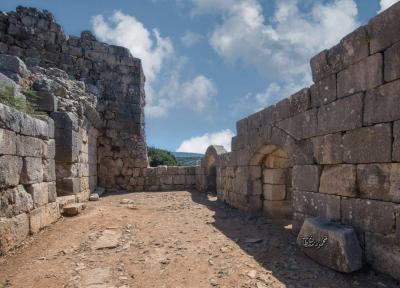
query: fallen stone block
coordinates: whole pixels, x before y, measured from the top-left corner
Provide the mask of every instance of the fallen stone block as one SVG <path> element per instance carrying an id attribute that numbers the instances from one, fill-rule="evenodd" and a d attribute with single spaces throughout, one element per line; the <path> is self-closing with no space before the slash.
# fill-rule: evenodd
<path id="1" fill-rule="evenodd" d="M 303 252 L 309 257 L 320 264 L 340 272 L 348 273 L 359 270 L 362 266 L 362 250 L 354 229 L 350 226 L 345 226 L 320 218 L 307 218 L 304 222 L 297 239 L 297 242 Z"/>
<path id="2" fill-rule="evenodd" d="M 86 208 L 86 205 L 83 203 L 76 203 L 72 204 L 67 204 L 67 205 L 63 207 L 63 215 L 66 216 L 70 217 L 78 215 L 80 212 Z"/>

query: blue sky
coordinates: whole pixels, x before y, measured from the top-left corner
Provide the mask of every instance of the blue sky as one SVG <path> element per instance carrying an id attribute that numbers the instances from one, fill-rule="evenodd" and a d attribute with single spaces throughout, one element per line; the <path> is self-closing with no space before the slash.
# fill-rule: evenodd
<path id="1" fill-rule="evenodd" d="M 148 144 L 174 151 L 203 152 L 209 144 L 221 144 L 229 149 L 230 139 L 234 134 L 236 121 L 262 108 L 275 103 L 311 83 L 310 77 L 309 58 L 321 50 L 333 46 L 345 35 L 397 1 L 391 0 L 202 0 L 104 0 L 88 1 L 33 0 L 29 1 L 1 1 L 0 6 L 1 11 L 13 11 L 17 5 L 32 6 L 51 11 L 68 35 L 79 35 L 82 30 L 91 30 L 99 40 L 124 46 L 131 50 L 133 55 L 142 59 L 147 79 L 146 131 Z"/>

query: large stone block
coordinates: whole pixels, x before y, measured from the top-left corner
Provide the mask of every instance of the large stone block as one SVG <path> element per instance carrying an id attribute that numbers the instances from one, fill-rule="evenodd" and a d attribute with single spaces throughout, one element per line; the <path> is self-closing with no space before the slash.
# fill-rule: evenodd
<path id="1" fill-rule="evenodd" d="M 312 138 L 314 154 L 314 158 L 315 158 L 318 164 L 337 164 L 343 162 L 343 156 L 342 133 L 336 133 L 334 134 L 330 134 L 322 136 Z"/>
<path id="2" fill-rule="evenodd" d="M 78 118 L 71 112 L 52 112 L 50 116 L 54 121 L 54 125 L 56 129 L 61 129 L 77 131 L 79 130 Z"/>
<path id="3" fill-rule="evenodd" d="M 374 126 L 361 128 L 347 132 L 343 137 L 344 153 L 344 162 L 349 163 L 363 163 L 386 162 L 391 162 L 392 141 L 391 124 L 379 124 Z"/>
<path id="4" fill-rule="evenodd" d="M 293 210 L 306 215 L 320 217 L 331 220 L 340 220 L 341 216 L 341 197 L 339 196 L 316 193 L 294 190 L 292 196 L 293 206 Z"/>
<path id="5" fill-rule="evenodd" d="M 393 234 L 395 233 L 395 218 L 396 216 L 395 211 L 396 204 L 388 202 L 364 199 L 347 198 L 343 198 L 341 206 L 341 222 L 354 226 L 358 231 L 378 233 L 386 235 Z"/>
<path id="6" fill-rule="evenodd" d="M 28 215 L 24 213 L 19 215 L 12 218 L 0 218 L 0 254 L 4 254 L 16 247 L 18 247 L 25 239 L 29 234 L 29 220 Z"/>
<path id="7" fill-rule="evenodd" d="M 313 260 L 322 265 L 337 271 L 347 273 L 353 272 L 360 269 L 362 266 L 363 253 L 355 232 L 352 227 L 342 225 L 319 218 L 306 218 L 297 238 L 297 242 L 303 252 Z"/>
<path id="8" fill-rule="evenodd" d="M 49 195 L 48 186 L 47 182 L 43 182 L 41 183 L 37 183 L 30 185 L 27 186 L 27 190 L 28 192 L 32 197 L 35 208 L 42 206 L 48 203 L 49 201 Z"/>
<path id="9" fill-rule="evenodd" d="M 371 54 L 381 51 L 390 46 L 396 42 L 400 40 L 400 33 L 398 28 L 400 25 L 400 21 L 399 17 L 400 11 L 400 4 L 398 3 L 391 8 L 386 10 L 373 18 L 369 23 L 367 28 L 369 37 L 370 46 L 370 50 Z"/>
<path id="10" fill-rule="evenodd" d="M 400 119 L 400 80 L 394 82 L 386 84 L 374 90 L 368 91 L 365 96 L 364 119 L 363 121 L 365 125 L 369 125 L 379 123 L 388 122 Z"/>
<path id="11" fill-rule="evenodd" d="M 336 100 L 337 96 L 336 74 L 329 76 L 326 78 L 317 82 L 310 88 L 311 94 L 311 101 L 312 107 L 318 107 L 332 102 Z"/>
<path id="12" fill-rule="evenodd" d="M 263 212 L 269 216 L 271 217 L 278 218 L 282 218 L 291 217 L 292 214 L 291 203 L 290 201 L 271 201 L 265 200 L 261 203 L 263 203 Z"/>
<path id="13" fill-rule="evenodd" d="M 20 182 L 23 184 L 31 184 L 43 182 L 43 169 L 42 160 L 41 158 L 25 157 L 23 160 L 23 164 L 21 173 Z"/>
<path id="14" fill-rule="evenodd" d="M 56 183 L 57 182 L 48 182 L 48 202 L 51 203 L 56 202 L 57 198 Z"/>
<path id="15" fill-rule="evenodd" d="M 0 155 L 16 155 L 16 134 L 13 132 L 9 130 L 0 129 Z"/>
<path id="16" fill-rule="evenodd" d="M 22 114 L 21 127 L 21 134 L 24 135 L 38 138 L 46 140 L 49 138 L 49 129 L 48 125 L 45 121 L 31 117 L 26 114 Z"/>
<path id="17" fill-rule="evenodd" d="M 367 164 L 357 165 L 357 182 L 359 191 L 362 198 L 374 199 L 378 200 L 389 201 L 400 203 L 400 164 L 396 163 L 390 164 Z"/>
<path id="18" fill-rule="evenodd" d="M 236 125 L 237 135 L 242 135 L 246 133 L 247 131 L 247 125 L 248 121 L 247 118 L 243 118 L 245 119 L 242 119 L 236 122 Z"/>
<path id="19" fill-rule="evenodd" d="M 311 108 L 310 90 L 308 88 L 304 88 L 289 97 L 289 101 L 290 105 L 289 110 L 289 115 L 292 116 L 306 111 Z"/>
<path id="20" fill-rule="evenodd" d="M 274 201 L 280 201 L 285 200 L 286 196 L 286 185 L 278 185 L 264 184 L 263 187 L 263 192 L 264 198 L 265 200 Z"/>
<path id="21" fill-rule="evenodd" d="M 21 123 L 23 120 L 23 114 L 15 109 L 7 106 L 0 103 L 0 128 L 2 128 L 13 131 L 17 133 L 21 131 Z"/>
<path id="22" fill-rule="evenodd" d="M 20 177 L 22 169 L 23 163 L 22 158 L 15 156 L 6 155 L 4 156 L 0 156 L 0 188 L 3 188 L 18 185 L 20 181 Z"/>
<path id="23" fill-rule="evenodd" d="M 329 104 L 320 107 L 318 113 L 318 130 L 319 134 L 329 134 L 342 131 L 351 130 L 362 126 L 363 94 L 360 93 L 347 98 L 341 99 Z"/>
<path id="24" fill-rule="evenodd" d="M 393 136 L 394 140 L 393 142 L 392 159 L 393 161 L 400 162 L 400 121 L 396 121 L 393 125 Z"/>
<path id="25" fill-rule="evenodd" d="M 342 97 L 353 94 L 359 92 L 366 91 L 377 87 L 383 83 L 383 58 L 381 54 L 375 54 L 361 61 L 338 73 L 337 84 L 337 91 L 338 97 Z"/>
<path id="26" fill-rule="evenodd" d="M 399 42 L 387 49 L 384 54 L 384 79 L 387 83 L 394 80 L 400 78 L 400 42 Z"/>
<path id="27" fill-rule="evenodd" d="M 176 185 L 185 184 L 185 176 L 183 175 L 174 175 L 173 178 L 173 184 L 178 184 Z"/>
<path id="28" fill-rule="evenodd" d="M 292 174 L 292 185 L 293 189 L 313 192 L 317 192 L 319 187 L 320 171 L 320 167 L 316 165 L 297 165 L 293 167 Z"/>
<path id="29" fill-rule="evenodd" d="M 320 181 L 319 192 L 321 193 L 338 195 L 342 196 L 353 197 L 357 196 L 356 175 L 356 166 L 354 165 L 342 164 L 344 165 L 328 165 L 324 166 L 322 172 Z"/>
<path id="30" fill-rule="evenodd" d="M 1 192 L 0 195 L 0 217 L 6 217 L 10 218 L 19 214 L 28 212 L 33 209 L 33 203 L 31 195 L 28 194 L 22 185 L 18 185 L 17 187 L 11 188 Z"/>
<path id="31" fill-rule="evenodd" d="M 263 169 L 263 183 L 268 184 L 286 184 L 287 169 Z"/>
<path id="32" fill-rule="evenodd" d="M 54 202 L 55 203 L 50 203 L 40 207 L 34 210 L 29 213 L 29 230 L 31 234 L 33 234 L 38 232 L 45 227 L 46 227 L 57 221 L 60 217 L 60 213 L 58 203 Z"/>
<path id="33" fill-rule="evenodd" d="M 38 157 L 36 158 L 42 157 L 42 148 L 44 141 L 40 139 L 32 137 L 24 136 L 18 136 L 16 139 L 17 154 L 18 156 L 29 157 Z"/>
<path id="34" fill-rule="evenodd" d="M 57 180 L 56 184 L 57 194 L 58 196 L 62 196 L 73 195 L 78 194 L 80 191 L 80 178 L 64 178 L 66 179 Z"/>
<path id="35" fill-rule="evenodd" d="M 365 257 L 367 262 L 375 269 L 381 272 L 389 275 L 393 277 L 398 280 L 400 280 L 400 246 L 398 240 L 394 239 L 394 237 L 387 237 L 377 234 L 370 233 L 366 233 L 365 238 Z"/>
<path id="36" fill-rule="evenodd" d="M 286 119 L 277 123 L 276 126 L 283 130 L 288 134 L 298 140 L 309 138 L 317 134 L 317 110 L 313 109 L 313 110 L 306 111 L 295 115 L 295 116 Z"/>

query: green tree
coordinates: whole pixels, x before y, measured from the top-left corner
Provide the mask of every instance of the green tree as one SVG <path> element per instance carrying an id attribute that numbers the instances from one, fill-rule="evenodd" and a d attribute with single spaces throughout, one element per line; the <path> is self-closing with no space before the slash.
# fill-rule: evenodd
<path id="1" fill-rule="evenodd" d="M 153 147 L 148 147 L 148 152 L 149 162 L 151 167 L 156 167 L 160 165 L 174 166 L 178 166 L 178 163 L 174 155 L 169 152 L 169 151 Z"/>

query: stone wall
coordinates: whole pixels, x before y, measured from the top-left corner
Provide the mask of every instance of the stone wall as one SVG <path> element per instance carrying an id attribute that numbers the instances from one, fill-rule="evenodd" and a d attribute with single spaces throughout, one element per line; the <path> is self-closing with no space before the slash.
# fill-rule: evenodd
<path id="1" fill-rule="evenodd" d="M 0 218 L 0 254 L 5 253 L 16 246 L 20 245 L 29 233 L 35 233 L 58 219 L 60 215 L 56 201 L 56 189 L 54 164 L 55 151 L 54 130 L 53 121 L 48 118 L 47 122 L 33 118 L 10 107 L 0 104 L 0 172 Z"/>
<path id="2" fill-rule="evenodd" d="M 98 143 L 99 147 L 98 154 L 100 167 L 98 171 L 101 181 L 101 185 L 108 188 L 129 188 L 129 181 L 133 175 L 124 175 L 121 171 L 133 171 L 137 168 L 144 168 L 148 166 L 144 129 L 144 106 L 145 102 L 144 83 L 145 79 L 142 69 L 140 59 L 134 58 L 126 48 L 98 42 L 90 32 L 85 31 L 78 37 L 65 35 L 62 28 L 48 11 L 42 11 L 32 8 L 17 7 L 16 12 L 0 13 L 0 53 L 4 53 L 17 56 L 26 62 L 27 66 L 56 67 L 66 71 L 71 78 L 84 82 L 84 88 L 86 92 L 95 96 L 97 100 L 96 108 L 104 122 L 105 129 L 99 131 Z"/>
<path id="3" fill-rule="evenodd" d="M 156 167 L 146 168 L 142 170 L 142 177 L 133 178 L 133 181 L 140 181 L 141 187 L 140 191 L 171 191 L 188 190 L 192 190 L 196 189 L 196 167 L 184 166 L 160 166 Z"/>
<path id="4" fill-rule="evenodd" d="M 264 211 L 279 217 L 291 212 L 294 220 L 294 230 L 298 231 L 306 216 L 316 216 L 350 225 L 356 229 L 364 250 L 365 260 L 378 270 L 399 279 L 400 273 L 400 123 L 400 4 L 398 3 L 374 18 L 365 26 L 359 28 L 344 38 L 333 48 L 323 51 L 311 59 L 311 65 L 314 83 L 311 87 L 302 90 L 276 104 L 237 122 L 237 135 L 232 140 L 232 152 L 221 156 L 217 182 L 219 198 L 236 207 L 250 211 Z M 284 168 L 291 169 L 291 177 L 281 178 L 282 174 L 273 171 L 262 172 L 271 162 L 270 158 L 277 150 L 288 156 Z M 276 185 L 286 185 L 286 191 L 281 187 L 265 185 L 272 181 Z M 282 159 L 275 159 L 278 165 Z"/>

